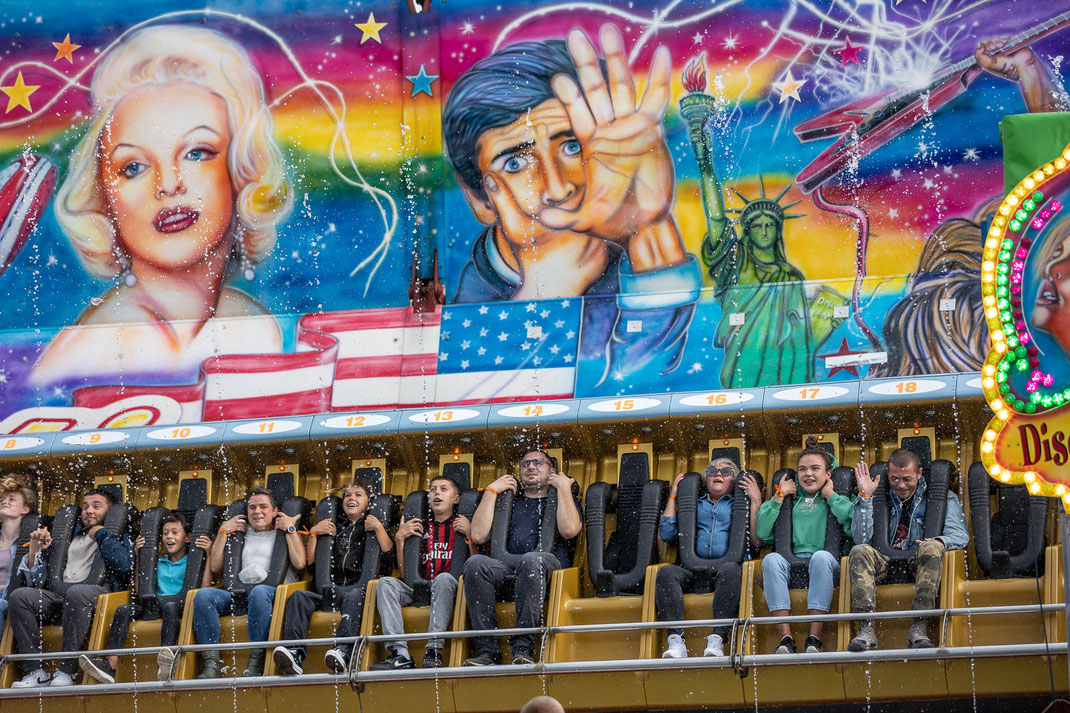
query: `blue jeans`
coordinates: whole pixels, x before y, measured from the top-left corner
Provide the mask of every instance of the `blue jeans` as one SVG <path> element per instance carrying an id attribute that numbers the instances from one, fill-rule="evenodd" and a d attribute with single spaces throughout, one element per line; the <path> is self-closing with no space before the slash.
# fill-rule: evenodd
<path id="1" fill-rule="evenodd" d="M 0 593 L 0 595 L 4 598 L 0 598 L 0 634 L 2 634 L 4 627 L 6 623 L 6 615 L 8 606 L 8 602 L 6 596 L 2 596 L 6 593 Z"/>
<path id="2" fill-rule="evenodd" d="M 198 644 L 212 644 L 219 643 L 221 633 L 220 616 L 230 614 L 232 610 L 232 594 L 227 590 L 208 588 L 202 588 L 196 592 L 193 603 L 193 628 Z M 248 603 L 247 630 L 250 641 L 267 641 L 276 587 L 265 585 L 257 585 L 249 592 Z"/>
<path id="3" fill-rule="evenodd" d="M 801 558 L 808 558 L 809 583 L 807 605 L 808 609 L 828 613 L 840 567 L 839 559 L 824 549 L 810 555 L 806 553 L 797 554 Z M 762 562 L 763 578 L 763 587 L 769 611 L 790 610 L 790 600 L 788 588 L 790 566 L 784 557 L 775 552 L 766 555 Z"/>

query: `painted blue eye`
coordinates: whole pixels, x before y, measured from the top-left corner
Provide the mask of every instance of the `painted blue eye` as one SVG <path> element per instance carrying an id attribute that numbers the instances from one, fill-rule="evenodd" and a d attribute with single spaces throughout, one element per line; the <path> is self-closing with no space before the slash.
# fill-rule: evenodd
<path id="1" fill-rule="evenodd" d="M 573 139 L 564 143 L 562 146 L 562 152 L 567 156 L 573 156 L 581 153 L 581 146 L 578 140 Z"/>
<path id="2" fill-rule="evenodd" d="M 517 173 L 525 169 L 528 165 L 528 159 L 518 156 L 514 156 L 504 163 L 503 170 L 507 173 Z"/>
<path id="3" fill-rule="evenodd" d="M 137 162 L 132 162 L 127 164 L 120 169 L 120 174 L 127 178 L 132 178 L 140 174 L 145 170 L 146 166 Z"/>
<path id="4" fill-rule="evenodd" d="M 186 159 L 193 161 L 206 161 L 216 156 L 216 152 L 203 148 L 196 148 L 189 151 L 186 155 Z"/>

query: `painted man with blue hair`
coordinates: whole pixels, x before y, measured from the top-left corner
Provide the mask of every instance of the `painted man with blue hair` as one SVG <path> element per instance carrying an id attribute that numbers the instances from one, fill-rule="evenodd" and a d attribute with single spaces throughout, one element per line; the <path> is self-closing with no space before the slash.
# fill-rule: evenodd
<path id="1" fill-rule="evenodd" d="M 443 123 L 448 153 L 462 190 L 476 218 L 487 227 L 476 240 L 452 301 L 462 303 L 607 295 L 615 298 L 585 300 L 581 359 L 605 359 L 603 380 L 612 373 L 616 379 L 651 364 L 664 374 L 678 365 L 702 281 L 694 258 L 685 251 L 671 210 L 674 196 L 674 167 L 661 124 L 670 96 L 671 60 L 664 46 L 654 53 L 645 94 L 638 103 L 619 29 L 608 24 L 599 32 L 604 59 L 581 30 L 573 30 L 566 39 L 511 44 L 472 66 L 454 85 L 444 110 Z M 640 332 L 627 331 L 628 321 L 641 320 Z"/>

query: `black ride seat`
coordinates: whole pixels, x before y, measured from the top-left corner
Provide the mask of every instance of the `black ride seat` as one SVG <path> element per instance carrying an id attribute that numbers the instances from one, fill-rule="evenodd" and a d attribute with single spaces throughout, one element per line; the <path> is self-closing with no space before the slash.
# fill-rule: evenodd
<path id="1" fill-rule="evenodd" d="M 724 556 L 713 559 L 697 556 L 695 546 L 697 531 L 696 521 L 698 500 L 705 491 L 702 485 L 702 475 L 690 471 L 679 484 L 677 498 L 677 516 L 679 536 L 678 545 L 678 562 L 694 574 L 694 594 L 712 593 L 716 570 L 722 563 L 731 562 L 738 564 L 742 562 L 747 549 L 749 524 L 749 499 L 742 488 L 737 487 L 734 494 L 728 546 Z M 757 476 L 762 477 L 754 471 L 742 471 Z"/>
<path id="2" fill-rule="evenodd" d="M 333 559 L 332 555 L 335 536 L 323 535 L 316 539 L 316 559 L 313 580 L 315 591 L 323 597 L 319 609 L 323 611 L 337 611 L 347 593 L 356 588 L 364 588 L 370 580 L 389 573 L 385 568 L 387 561 L 375 536 L 369 535 L 365 537 L 360 581 L 353 585 L 341 586 L 336 584 L 336 574 L 332 569 Z M 381 494 L 374 497 L 367 514 L 376 517 L 390 531 L 397 523 L 399 497 L 388 494 Z M 347 522 L 342 505 L 342 499 L 336 496 L 329 496 L 322 499 L 316 508 L 315 521 L 332 520 L 340 530 Z"/>
<path id="3" fill-rule="evenodd" d="M 105 585 L 107 578 L 106 566 L 102 556 L 95 557 L 87 578 L 80 583 L 68 583 L 63 581 L 63 573 L 66 567 L 69 548 L 74 535 L 75 528 L 80 519 L 81 508 L 77 505 L 67 505 L 60 508 L 54 517 L 51 529 L 52 545 L 47 567 L 46 582 L 47 589 L 63 596 L 74 584 Z M 130 527 L 137 514 L 136 508 L 127 503 L 117 503 L 110 506 L 102 526 L 119 536 Z"/>
<path id="4" fill-rule="evenodd" d="M 968 475 L 973 540 L 978 563 L 988 578 L 1003 579 L 1041 575 L 1044 567 L 1045 527 L 1049 500 L 1042 496 L 1031 496 L 1025 485 L 1000 484 L 991 478 L 981 462 L 971 464 Z M 990 496 L 994 492 L 997 498 L 998 511 L 992 514 Z"/>
<path id="5" fill-rule="evenodd" d="M 160 618 L 163 604 L 170 601 L 184 602 L 188 590 L 199 588 L 209 553 L 193 545 L 200 536 L 211 536 L 216 533 L 223 519 L 224 507 L 214 505 L 205 505 L 195 512 L 190 525 L 190 544 L 188 548 L 187 563 L 181 591 L 174 595 L 160 597 L 156 593 L 158 554 L 164 519 L 172 512 L 167 507 L 153 507 L 146 511 L 141 518 L 140 534 L 145 540 L 144 546 L 138 551 L 136 576 L 138 601 L 142 608 L 142 619 L 151 620 Z"/>
<path id="6" fill-rule="evenodd" d="M 402 574 L 405 581 L 413 590 L 413 606 L 426 606 L 430 605 L 431 589 L 431 582 L 422 576 L 421 558 L 423 553 L 424 537 L 409 537 L 404 544 L 404 558 L 405 570 Z M 404 520 L 415 518 L 426 519 L 430 517 L 427 493 L 424 489 L 408 494 L 404 506 Z M 450 573 L 459 580 L 462 575 L 469 549 L 466 537 L 456 536 L 453 544 Z M 457 510 L 458 514 L 471 520 L 483 493 L 477 490 L 468 488 L 462 490 Z"/>
<path id="7" fill-rule="evenodd" d="M 659 519 L 668 490 L 668 484 L 659 480 L 651 480 L 648 453 L 625 453 L 621 459 L 618 483 L 597 482 L 588 487 L 585 500 L 584 514 L 587 544 L 588 573 L 599 597 L 611 597 L 620 594 L 641 594 L 647 567 L 657 561 L 657 540 Z M 606 543 L 606 518 L 607 514 L 616 514 L 616 528 Z"/>

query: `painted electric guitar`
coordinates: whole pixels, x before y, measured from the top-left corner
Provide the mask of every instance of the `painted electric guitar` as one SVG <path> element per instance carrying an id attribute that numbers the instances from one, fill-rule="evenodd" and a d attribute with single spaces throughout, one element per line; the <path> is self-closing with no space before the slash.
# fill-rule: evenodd
<path id="1" fill-rule="evenodd" d="M 809 193 L 842 171 L 850 162 L 868 154 L 900 135 L 924 118 L 960 95 L 983 71 L 972 55 L 938 72 L 926 87 L 901 89 L 890 88 L 878 94 L 860 99 L 796 126 L 793 131 L 801 141 L 807 142 L 832 136 L 840 137 L 797 175 L 796 182 L 804 192 Z M 1013 36 L 999 54 L 1011 54 L 1037 40 L 1070 25 L 1070 10 Z"/>
<path id="2" fill-rule="evenodd" d="M 18 254 L 36 225 L 41 212 L 49 202 L 57 180 L 57 169 L 47 158 L 27 153 L 21 155 L 0 169 L 0 275 Z"/>

